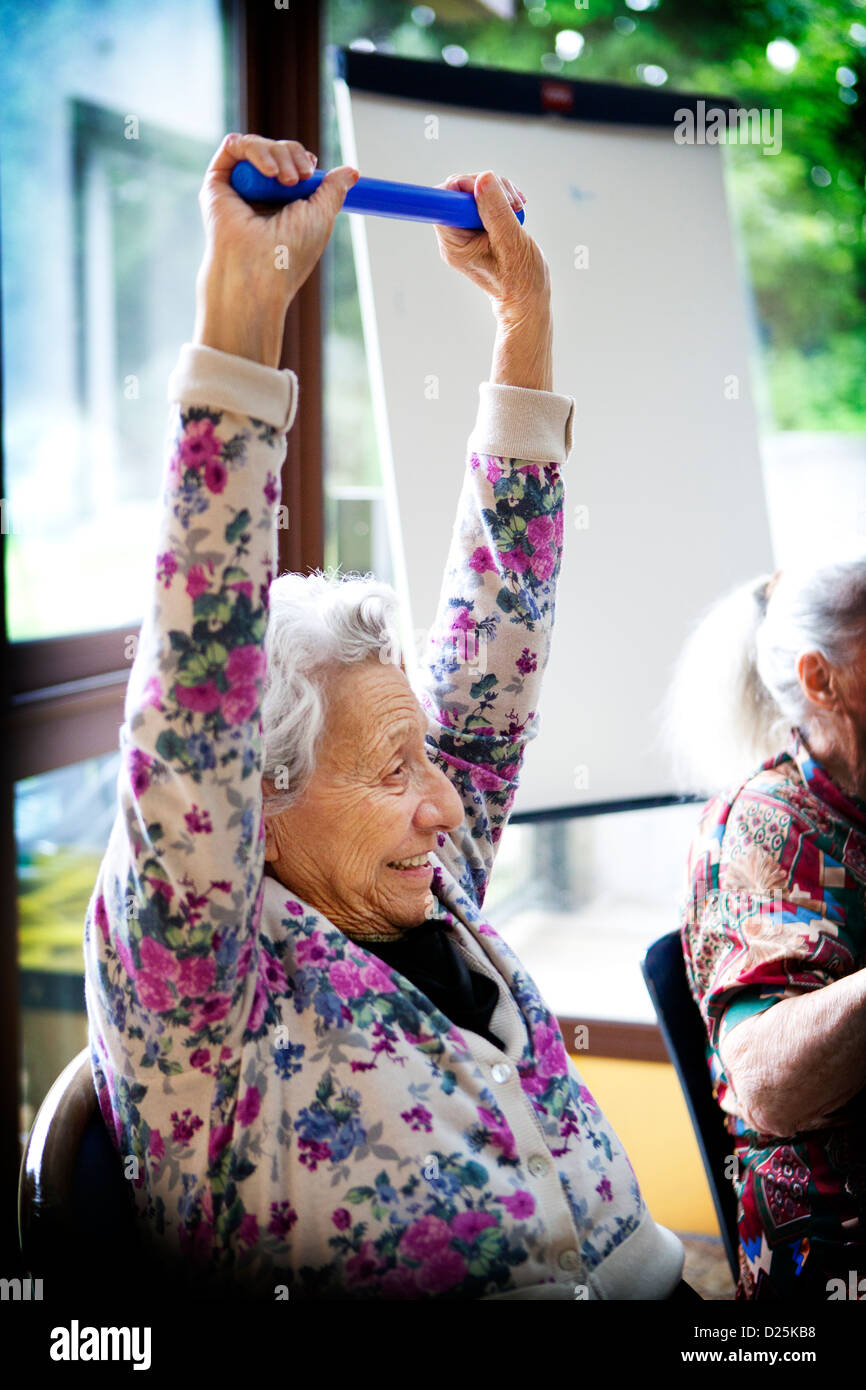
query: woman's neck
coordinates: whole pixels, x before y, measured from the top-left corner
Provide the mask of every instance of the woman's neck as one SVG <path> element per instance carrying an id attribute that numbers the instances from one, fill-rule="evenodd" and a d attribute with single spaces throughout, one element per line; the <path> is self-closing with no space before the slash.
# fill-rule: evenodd
<path id="1" fill-rule="evenodd" d="M 851 724 L 831 731 L 813 721 L 805 733 L 805 741 L 810 752 L 841 790 L 862 800 L 866 800 L 866 734 L 858 732 Z"/>

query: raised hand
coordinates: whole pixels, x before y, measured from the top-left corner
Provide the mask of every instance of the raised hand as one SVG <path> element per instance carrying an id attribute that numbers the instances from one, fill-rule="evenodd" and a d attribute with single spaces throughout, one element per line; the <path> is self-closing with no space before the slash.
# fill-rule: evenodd
<path id="1" fill-rule="evenodd" d="M 549 267 L 540 248 L 513 214 L 525 198 L 509 179 L 499 180 L 490 170 L 477 174 L 451 175 L 436 187 L 474 193 L 484 230 L 478 231 L 435 225 L 441 260 L 466 276 L 489 295 L 494 314 L 499 322 L 517 322 L 547 303 L 550 293 Z"/>
<path id="2" fill-rule="evenodd" d="M 240 197 L 230 185 L 231 171 L 240 160 L 248 160 L 263 173 L 291 185 L 313 173 L 317 157 L 296 140 L 271 140 L 259 135 L 231 133 L 225 137 L 208 166 L 199 197 L 207 245 L 196 283 L 197 310 L 194 342 L 258 360 L 270 366 L 278 366 L 285 315 L 289 305 L 320 259 L 349 188 L 358 180 L 358 170 L 342 165 L 328 172 L 312 197 L 281 206 L 255 207 Z"/>

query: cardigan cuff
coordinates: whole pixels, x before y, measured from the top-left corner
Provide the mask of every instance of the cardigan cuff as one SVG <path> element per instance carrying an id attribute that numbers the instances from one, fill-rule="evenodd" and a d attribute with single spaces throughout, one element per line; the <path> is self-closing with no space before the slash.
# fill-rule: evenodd
<path id="1" fill-rule="evenodd" d="M 191 405 L 208 406 L 251 417 L 287 433 L 294 422 L 298 400 L 298 378 L 292 369 L 278 369 L 206 346 L 184 343 L 178 361 L 168 380 L 168 401 Z"/>
<path id="2" fill-rule="evenodd" d="M 476 423 L 469 440 L 469 449 L 475 453 L 540 462 L 565 463 L 571 453 L 575 403 L 572 397 L 553 392 L 501 384 L 484 381 L 479 386 L 480 398 Z"/>

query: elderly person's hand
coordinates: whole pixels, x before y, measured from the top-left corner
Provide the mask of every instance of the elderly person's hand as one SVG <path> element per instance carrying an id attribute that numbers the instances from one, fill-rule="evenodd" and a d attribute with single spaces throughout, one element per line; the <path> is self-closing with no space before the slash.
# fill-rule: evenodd
<path id="1" fill-rule="evenodd" d="M 487 293 L 495 316 L 500 323 L 519 322 L 528 316 L 534 316 L 549 303 L 550 277 L 548 265 L 540 248 L 513 213 L 526 199 L 509 179 L 499 179 L 490 170 L 477 174 L 451 175 L 436 187 L 474 194 L 484 230 L 478 231 L 436 225 L 440 256 L 446 264 L 461 272 Z"/>
<path id="2" fill-rule="evenodd" d="M 197 312 L 193 342 L 278 366 L 286 312 L 293 297 L 308 278 L 324 250 L 347 192 L 360 175 L 352 166 L 340 166 L 328 172 L 312 197 L 258 212 L 230 186 L 231 171 L 240 160 L 249 160 L 260 172 L 291 185 L 313 173 L 317 157 L 296 140 L 272 140 L 256 135 L 231 133 L 224 138 L 208 167 L 199 196 L 206 237 L 206 248 L 196 285 Z"/>

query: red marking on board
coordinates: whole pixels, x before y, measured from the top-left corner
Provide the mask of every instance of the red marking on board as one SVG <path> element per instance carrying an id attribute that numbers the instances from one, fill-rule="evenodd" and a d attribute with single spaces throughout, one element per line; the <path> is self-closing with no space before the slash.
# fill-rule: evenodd
<path id="1" fill-rule="evenodd" d="M 543 110 L 564 111 L 569 111 L 573 109 L 574 103 L 574 93 L 572 88 L 564 83 L 552 81 L 541 81 L 541 105 Z"/>

